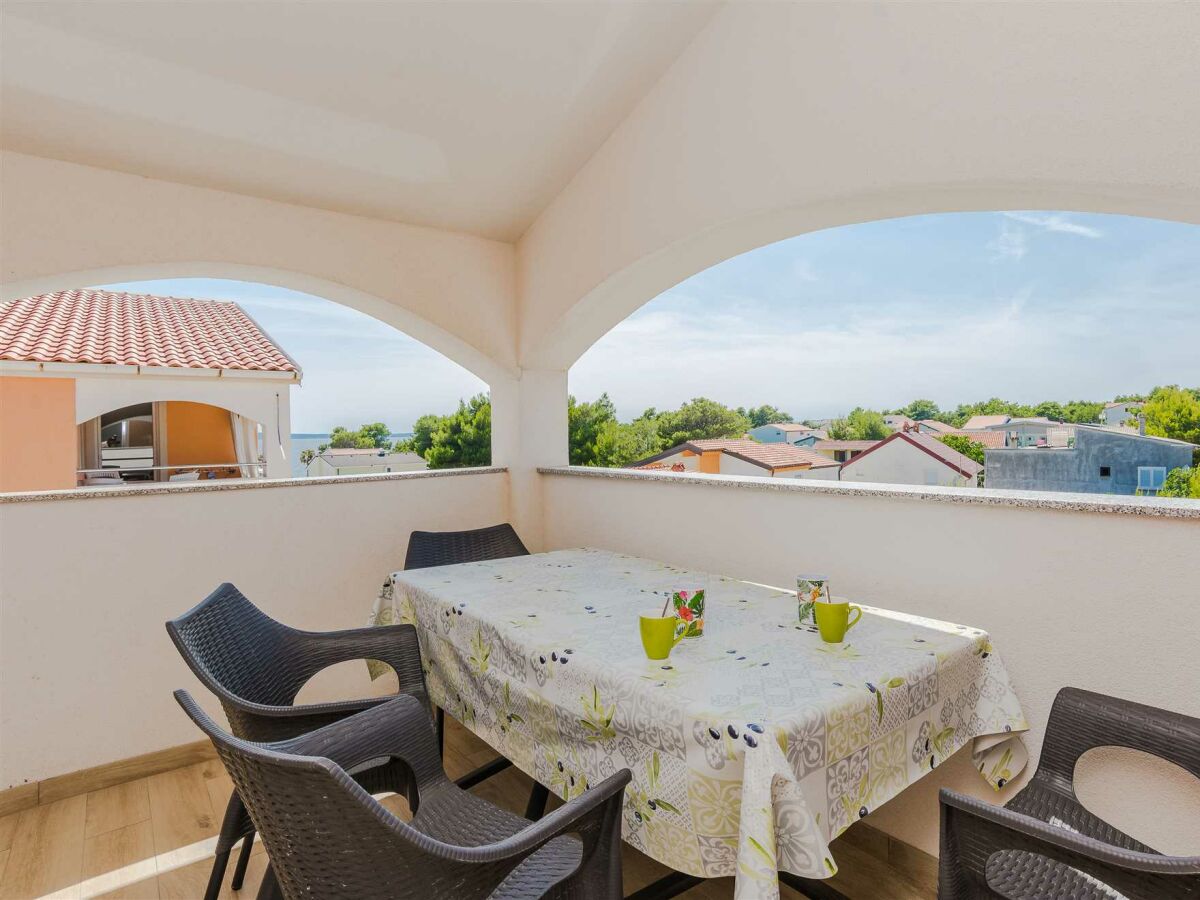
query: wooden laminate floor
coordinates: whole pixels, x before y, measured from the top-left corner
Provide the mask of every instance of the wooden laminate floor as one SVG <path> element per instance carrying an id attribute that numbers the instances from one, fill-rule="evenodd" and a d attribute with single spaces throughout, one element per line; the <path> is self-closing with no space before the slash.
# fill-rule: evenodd
<path id="1" fill-rule="evenodd" d="M 125 898 L 129 900 L 191 900 L 202 897 L 210 871 L 212 849 L 232 786 L 219 761 L 212 760 L 29 809 L 0 819 L 0 900 L 31 900 L 35 898 Z M 854 900 L 932 900 L 931 886 L 918 886 L 861 848 L 839 841 L 833 846 L 841 871 L 831 883 Z M 447 717 L 447 769 L 452 778 L 492 759 L 493 751 Z M 523 812 L 532 782 L 513 768 L 474 788 L 475 793 L 518 813 Z M 627 846 L 623 857 L 627 893 L 668 873 L 666 868 Z M 257 840 L 243 889 L 234 893 L 228 886 L 236 850 L 227 873 L 222 898 L 254 898 L 265 868 L 266 855 Z M 733 896 L 732 878 L 706 882 L 681 896 L 690 900 L 727 900 Z M 383 802 L 399 815 L 407 815 L 407 804 L 394 795 Z M 784 887 L 782 895 L 789 900 L 802 896 Z"/>

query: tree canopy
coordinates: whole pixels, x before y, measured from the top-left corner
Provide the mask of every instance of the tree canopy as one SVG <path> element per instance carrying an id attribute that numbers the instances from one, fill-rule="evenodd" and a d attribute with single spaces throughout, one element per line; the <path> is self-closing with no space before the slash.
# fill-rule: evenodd
<path id="1" fill-rule="evenodd" d="M 357 448 L 364 449 L 389 448 L 391 433 L 387 425 L 382 422 L 363 424 L 358 430 L 350 430 L 343 426 L 335 426 L 330 434 L 330 443 L 320 445 L 319 449 L 320 453 L 329 448 L 342 449 Z"/>
<path id="2" fill-rule="evenodd" d="M 1174 385 L 1155 387 L 1140 411 L 1146 418 L 1146 434 L 1187 441 L 1194 444 L 1200 444 L 1200 389 L 1184 389 Z"/>
<path id="3" fill-rule="evenodd" d="M 605 426 L 611 423 L 616 423 L 616 408 L 607 394 L 603 392 L 597 400 L 590 402 L 579 402 L 573 395 L 568 397 L 568 420 L 569 460 L 571 465 L 597 466 L 597 441 Z"/>
<path id="4" fill-rule="evenodd" d="M 740 407 L 735 412 L 747 419 L 751 427 L 758 427 L 769 424 L 788 423 L 792 421 L 790 414 L 770 405 L 764 405 L 747 409 Z"/>
<path id="5" fill-rule="evenodd" d="M 692 440 L 732 437 L 739 437 L 747 431 L 750 426 L 749 420 L 737 411 L 708 398 L 698 397 L 682 405 L 678 410 L 657 414 L 655 419 L 663 445 L 667 448 Z"/>
<path id="6" fill-rule="evenodd" d="M 833 421 L 829 428 L 830 438 L 836 440 L 881 440 L 893 433 L 886 423 L 882 413 L 857 407 L 844 418 Z"/>
<path id="7" fill-rule="evenodd" d="M 458 411 L 446 416 L 428 415 L 420 417 L 414 425 L 413 437 L 396 443 L 395 450 L 402 452 L 413 452 L 422 455 L 430 469 L 489 465 L 491 460 L 491 403 L 487 394 L 479 394 L 466 401 L 460 401 Z"/>
<path id="8" fill-rule="evenodd" d="M 1200 465 L 1196 466 L 1172 469 L 1167 475 L 1162 488 L 1159 492 L 1159 496 L 1200 499 Z"/>

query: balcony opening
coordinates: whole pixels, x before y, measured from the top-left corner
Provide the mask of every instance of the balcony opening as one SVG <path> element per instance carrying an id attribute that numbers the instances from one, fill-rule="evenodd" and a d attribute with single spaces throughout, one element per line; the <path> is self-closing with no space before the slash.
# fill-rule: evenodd
<path id="1" fill-rule="evenodd" d="M 957 488 L 1185 497 L 1200 496 L 1200 466 L 1200 314 L 1193 289 L 1200 277 L 1200 226 L 1128 216 L 1038 211 L 998 211 L 922 215 L 826 229 L 760 247 L 701 271 L 649 301 L 593 345 L 570 369 L 569 443 L 571 464 L 742 476 Z M 1099 452 L 1112 462 L 1098 467 Z"/>
<path id="2" fill-rule="evenodd" d="M 465 369 L 388 324 L 342 304 L 282 287 L 230 280 L 188 278 L 116 284 L 28 297 L 0 305 L 0 321 L 10 339 L 0 349 L 0 420 L 6 437 L 0 459 L 0 491 L 147 486 L 221 479 L 269 479 L 392 474 L 454 464 L 486 464 L 490 459 L 490 426 L 469 433 L 440 424 L 455 418 L 456 409 L 487 402 L 487 385 Z M 469 445 L 470 463 L 438 456 L 446 444 Z"/>

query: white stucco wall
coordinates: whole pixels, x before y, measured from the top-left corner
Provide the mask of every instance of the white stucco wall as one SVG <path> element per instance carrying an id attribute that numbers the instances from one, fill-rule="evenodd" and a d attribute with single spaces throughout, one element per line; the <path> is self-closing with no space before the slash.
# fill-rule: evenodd
<path id="1" fill-rule="evenodd" d="M 841 470 L 841 481 L 847 481 L 892 484 L 953 486 L 970 487 L 974 482 L 903 439 L 895 439 L 886 445 L 860 455 L 844 464 Z"/>
<path id="2" fill-rule="evenodd" d="M 197 740 L 201 736 L 172 699 L 171 690 L 183 686 L 215 714 L 220 708 L 192 676 L 163 628 L 165 621 L 189 609 L 225 580 L 233 583 L 272 617 L 301 629 L 326 630 L 363 626 L 384 575 L 402 567 L 409 534 L 413 529 L 460 530 L 508 520 L 508 477 L 502 473 L 438 476 L 419 474 L 350 482 L 0 504 L 0 736 L 0 789 Z M 329 674 L 312 698 L 347 697 L 369 690 L 364 668 L 351 664 Z"/>
<path id="3" fill-rule="evenodd" d="M 543 475 L 547 548 L 601 547 L 763 583 L 789 587 L 802 567 L 829 572 L 835 592 L 866 603 L 985 628 L 1007 667 L 1031 727 L 1025 741 L 1035 763 L 1054 695 L 1069 684 L 1200 716 L 1195 648 L 1200 622 L 1194 587 L 1200 582 L 1199 520 L 988 506 L 872 495 L 848 496 L 807 488 L 756 490 L 734 487 L 720 477 L 618 480 L 597 475 Z M 1079 793 L 1092 810 L 1163 852 L 1200 853 L 1200 781 L 1180 769 L 1125 754 L 1109 753 L 1085 764 Z M 937 789 L 944 784 L 995 802 L 1006 800 L 1024 779 L 997 797 L 971 767 L 969 753 L 963 752 L 869 816 L 868 822 L 932 853 L 937 853 Z M 1138 595 L 1151 598 L 1162 616 L 1130 613 L 1128 578 L 1114 578 L 1104 560 L 1128 557 L 1136 547 Z M 720 527 L 691 529 L 683 540 L 676 526 L 679 521 L 720 523 Z M 1162 625 L 1169 609 L 1171 627 Z"/>

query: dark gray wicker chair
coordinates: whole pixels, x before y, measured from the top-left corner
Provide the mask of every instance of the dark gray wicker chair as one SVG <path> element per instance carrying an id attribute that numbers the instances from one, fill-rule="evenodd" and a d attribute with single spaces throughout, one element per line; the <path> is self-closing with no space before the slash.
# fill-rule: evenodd
<path id="1" fill-rule="evenodd" d="M 405 570 L 433 567 L 516 557 L 530 554 L 510 523 L 501 524 L 467 531 L 445 532 L 413 531 L 410 536 L 405 562 Z M 510 762 L 501 757 L 459 778 L 457 783 L 464 788 L 475 785 L 509 767 Z M 549 797 L 546 789 L 536 784 L 526 811 L 527 818 L 537 819 L 541 814 Z M 445 711 L 439 707 L 435 712 L 439 753 L 444 749 Z"/>
<path id="2" fill-rule="evenodd" d="M 1038 768 L 1029 783 L 1002 808 L 946 789 L 941 790 L 941 832 L 938 900 L 973 900 L 996 897 L 1017 900 L 1110 900 L 1118 894 L 1132 900 L 1169 900 L 1200 897 L 1200 856 L 1176 857 L 1161 855 L 1094 815 L 1079 803 L 1072 784 L 1076 760 L 1093 747 L 1117 746 L 1141 750 L 1174 763 L 1200 778 L 1200 719 L 1074 688 L 1063 688 L 1052 707 Z"/>
<path id="3" fill-rule="evenodd" d="M 276 741 L 304 734 L 391 699 L 384 697 L 295 706 L 293 702 L 301 687 L 318 672 L 337 663 L 367 658 L 382 660 L 396 671 L 402 693 L 413 695 L 425 709 L 429 709 L 416 632 L 412 625 L 398 625 L 325 633 L 297 631 L 270 618 L 227 582 L 194 608 L 166 624 L 167 630 L 191 670 L 220 700 L 235 735 L 250 741 Z M 244 838 L 232 881 L 233 889 L 240 889 L 254 838 L 253 824 L 235 790 L 229 802 L 218 839 L 206 900 L 217 898 L 233 845 Z M 407 792 L 405 770 L 386 766 L 381 772 L 366 772 L 358 777 L 382 789 Z"/>
<path id="4" fill-rule="evenodd" d="M 273 864 L 259 898 L 281 891 L 286 900 L 366 900 L 408 897 L 424 900 L 512 900 L 541 897 L 569 900 L 616 900 L 622 896 L 620 842 L 622 793 L 631 776 L 625 768 L 534 824 L 458 788 L 443 772 L 426 709 L 415 697 L 403 696 L 304 736 L 271 744 L 254 744 L 224 733 L 183 690 L 174 693 L 184 710 L 212 740 L 262 836 Z M 347 770 L 382 758 L 400 760 L 409 768 L 416 785 L 411 824 L 395 817 L 347 774 Z"/>
<path id="5" fill-rule="evenodd" d="M 404 566 L 405 570 L 507 558 L 528 555 L 528 550 L 510 524 L 502 524 L 468 531 L 444 532 L 413 531 L 410 537 Z"/>

